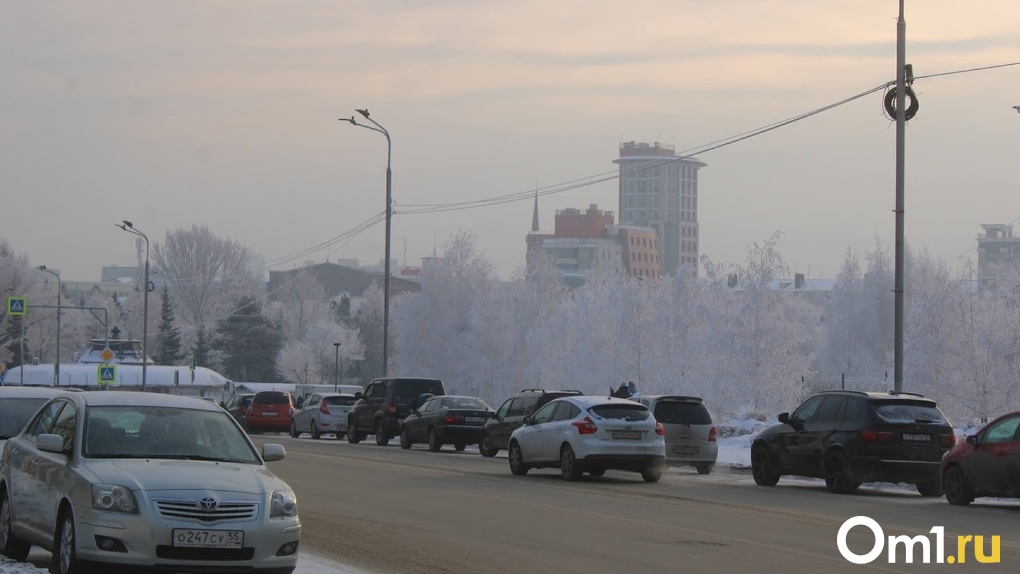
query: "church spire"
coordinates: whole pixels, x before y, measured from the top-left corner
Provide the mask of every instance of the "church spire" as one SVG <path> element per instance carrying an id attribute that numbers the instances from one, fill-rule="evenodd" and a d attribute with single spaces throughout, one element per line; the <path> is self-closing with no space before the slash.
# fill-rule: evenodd
<path id="1" fill-rule="evenodd" d="M 539 224 L 538 197 L 537 182 L 536 182 L 534 205 L 532 227 L 531 231 L 536 232 L 540 231 Z"/>

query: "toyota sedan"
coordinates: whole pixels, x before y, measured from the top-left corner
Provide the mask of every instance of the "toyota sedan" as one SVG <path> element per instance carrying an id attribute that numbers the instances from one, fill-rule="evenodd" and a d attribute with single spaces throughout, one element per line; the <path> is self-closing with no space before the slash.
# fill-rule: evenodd
<path id="1" fill-rule="evenodd" d="M 290 574 L 296 566 L 301 527 L 294 492 L 264 464 L 285 457 L 282 445 L 267 444 L 259 451 L 227 411 L 205 400 L 144 392 L 93 391 L 58 395 L 43 406 L 19 435 L 8 440 L 5 460 L 0 464 L 0 553 L 24 561 L 33 544 L 52 552 L 52 573 L 59 574 L 106 572 L 115 569 L 154 570 L 173 572 L 246 571 L 267 574 Z"/>

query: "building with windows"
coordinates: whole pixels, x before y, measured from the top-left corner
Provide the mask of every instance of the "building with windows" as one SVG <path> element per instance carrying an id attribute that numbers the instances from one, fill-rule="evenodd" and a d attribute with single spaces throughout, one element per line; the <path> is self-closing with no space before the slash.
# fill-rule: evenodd
<path id="1" fill-rule="evenodd" d="M 661 273 L 674 276 L 681 267 L 689 267 L 696 273 L 700 254 L 698 212 L 698 171 L 708 165 L 691 156 L 677 156 L 674 146 L 656 142 L 652 144 L 632 141 L 620 144 L 619 158 L 612 161 L 619 165 L 619 209 L 621 225 L 653 228 L 658 234 L 661 262 Z"/>
<path id="2" fill-rule="evenodd" d="M 1020 263 L 1020 237 L 1013 237 L 1013 224 L 981 224 L 984 232 L 977 236 L 978 248 L 978 280 L 981 285 L 988 286 L 993 282 L 997 275 L 1003 272 L 1006 268 Z"/>

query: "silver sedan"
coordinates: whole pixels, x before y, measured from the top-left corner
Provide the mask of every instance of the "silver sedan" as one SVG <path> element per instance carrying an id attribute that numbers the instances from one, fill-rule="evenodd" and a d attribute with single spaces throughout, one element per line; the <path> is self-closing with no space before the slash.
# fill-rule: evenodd
<path id="1" fill-rule="evenodd" d="M 107 571 L 115 567 L 180 572 L 207 572 L 213 569 L 243 570 L 268 574 L 288 574 L 295 569 L 301 529 L 294 492 L 264 464 L 285 457 L 282 445 L 265 444 L 260 453 L 235 421 L 222 408 L 199 399 L 140 392 L 96 391 L 60 394 L 44 405 L 20 434 L 8 441 L 5 458 L 0 465 L 0 553 L 23 561 L 34 544 L 53 553 L 52 573 L 61 574 Z"/>

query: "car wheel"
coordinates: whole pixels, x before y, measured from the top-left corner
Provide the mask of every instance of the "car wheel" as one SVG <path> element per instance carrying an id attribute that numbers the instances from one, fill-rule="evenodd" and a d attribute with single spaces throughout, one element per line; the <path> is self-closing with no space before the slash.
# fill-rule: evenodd
<path id="1" fill-rule="evenodd" d="M 390 437 L 388 437 L 384 429 L 384 425 L 382 420 L 378 420 L 375 424 L 374 432 L 375 436 L 375 441 L 378 446 L 386 446 L 389 442 Z"/>
<path id="2" fill-rule="evenodd" d="M 364 438 L 357 428 L 353 417 L 348 419 L 348 424 L 347 439 L 350 444 L 357 444 Z"/>
<path id="3" fill-rule="evenodd" d="M 5 491 L 0 497 L 0 554 L 17 561 L 22 562 L 28 557 L 31 548 L 30 544 L 16 537 L 13 533 L 11 527 L 11 517 L 10 504 Z"/>
<path id="4" fill-rule="evenodd" d="M 466 446 L 464 443 L 455 443 L 454 447 L 457 452 L 461 452 L 465 450 Z"/>
<path id="5" fill-rule="evenodd" d="M 969 484 L 961 466 L 953 464 L 946 472 L 944 478 L 945 491 L 944 493 L 947 500 L 950 504 L 964 506 L 970 504 L 975 498 L 973 490 Z"/>
<path id="6" fill-rule="evenodd" d="M 779 480 L 781 475 L 776 466 L 766 446 L 760 444 L 752 447 L 752 475 L 756 484 L 762 486 L 775 486 Z"/>
<path id="7" fill-rule="evenodd" d="M 650 464 L 645 469 L 640 472 L 645 482 L 658 482 L 663 474 L 663 469 L 662 465 L 656 464 Z"/>
<path id="8" fill-rule="evenodd" d="M 297 438 L 300 436 L 300 432 L 297 430 L 295 422 L 292 419 L 290 426 L 290 428 L 289 433 L 292 438 Z"/>
<path id="9" fill-rule="evenodd" d="M 428 435 L 428 447 L 431 452 L 436 452 L 440 451 L 443 445 L 439 440 L 437 435 L 434 430 L 435 429 L 430 429 Z"/>
<path id="10" fill-rule="evenodd" d="M 344 432 L 338 432 L 334 434 L 334 436 L 336 440 L 340 440 L 344 438 L 345 434 Z"/>
<path id="11" fill-rule="evenodd" d="M 62 514 L 59 524 L 59 530 L 55 533 L 52 560 L 51 572 L 58 574 L 91 574 L 92 569 L 78 562 L 76 552 L 76 541 L 74 517 L 70 510 L 66 509 Z"/>
<path id="12" fill-rule="evenodd" d="M 852 475 L 845 455 L 841 452 L 836 451 L 826 455 L 824 463 L 824 475 L 826 487 L 830 492 L 838 494 L 853 494 L 859 487 L 862 483 L 855 480 Z"/>
<path id="13" fill-rule="evenodd" d="M 529 467 L 524 463 L 522 453 L 519 444 L 513 440 L 509 446 L 508 458 L 511 471 L 513 475 L 522 476 L 527 474 Z"/>
<path id="14" fill-rule="evenodd" d="M 487 457 L 493 457 L 497 454 L 499 449 L 493 448 L 491 444 L 490 440 L 487 434 L 484 434 L 479 444 L 479 450 L 482 456 Z"/>
<path id="15" fill-rule="evenodd" d="M 321 434 L 318 428 L 317 422 L 313 419 L 310 424 L 310 435 L 313 440 L 317 440 L 321 438 Z"/>
<path id="16" fill-rule="evenodd" d="M 575 481 L 580 479 L 583 473 L 581 468 L 576 459 L 575 453 L 569 444 L 565 444 L 561 447 L 560 458 L 560 466 L 562 477 L 568 481 Z"/>
<path id="17" fill-rule="evenodd" d="M 695 467 L 699 475 L 705 475 L 710 474 L 713 469 L 714 465 L 712 464 L 702 464 Z"/>
<path id="18" fill-rule="evenodd" d="M 410 449 L 413 445 L 408 432 L 406 428 L 401 430 L 400 439 L 400 447 L 403 449 Z"/>
<path id="19" fill-rule="evenodd" d="M 588 471 L 591 477 L 601 477 L 605 474 L 605 470 L 600 468 L 593 468 Z"/>

